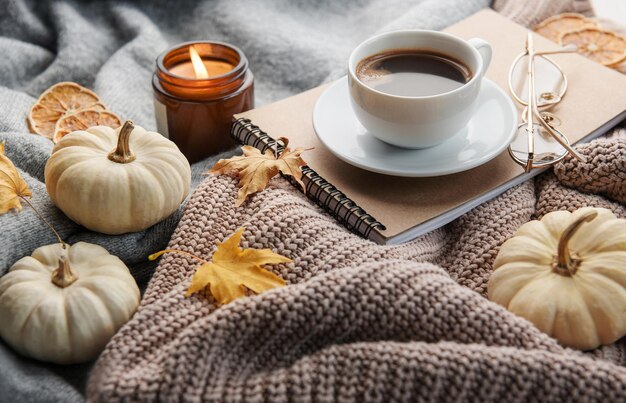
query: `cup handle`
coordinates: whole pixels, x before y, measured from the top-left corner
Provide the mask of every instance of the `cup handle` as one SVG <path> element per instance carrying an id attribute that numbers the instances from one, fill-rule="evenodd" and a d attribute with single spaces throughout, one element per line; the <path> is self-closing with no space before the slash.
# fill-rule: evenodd
<path id="1" fill-rule="evenodd" d="M 468 43 L 476 49 L 477 49 L 481 56 L 483 61 L 482 69 L 479 74 L 483 77 L 492 59 L 492 49 L 489 43 L 482 39 L 478 38 L 473 38 L 468 40 Z"/>

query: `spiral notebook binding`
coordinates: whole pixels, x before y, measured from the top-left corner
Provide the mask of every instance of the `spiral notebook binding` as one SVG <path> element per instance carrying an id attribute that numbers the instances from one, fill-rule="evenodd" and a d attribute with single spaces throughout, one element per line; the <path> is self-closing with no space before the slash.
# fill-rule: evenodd
<path id="1" fill-rule="evenodd" d="M 307 196 L 351 231 L 368 238 L 373 229 L 385 230 L 385 226 L 364 210 L 342 192 L 322 177 L 315 170 L 305 165 L 302 170 Z M 284 145 L 274 139 L 245 117 L 234 120 L 231 131 L 231 135 L 244 144 L 252 146 L 258 149 L 263 153 L 270 148 L 279 154 L 284 150 Z M 288 181 L 298 189 L 302 187 L 290 176 L 285 176 Z"/>

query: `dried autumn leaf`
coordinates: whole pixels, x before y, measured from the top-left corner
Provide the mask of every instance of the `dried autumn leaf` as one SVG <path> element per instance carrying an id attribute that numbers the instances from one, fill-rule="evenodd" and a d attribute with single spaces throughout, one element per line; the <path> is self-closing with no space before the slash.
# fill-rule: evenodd
<path id="1" fill-rule="evenodd" d="M 258 294 L 270 289 L 285 285 L 285 281 L 278 276 L 262 268 L 262 265 L 269 264 L 288 263 L 292 260 L 268 249 L 243 249 L 238 246 L 245 228 L 243 226 L 218 246 L 210 263 L 185 252 L 174 250 L 165 250 L 151 255 L 149 259 L 154 260 L 164 253 L 171 252 L 188 255 L 205 263 L 197 268 L 187 292 L 186 296 L 205 290 L 207 287 L 219 305 L 227 304 L 238 298 L 246 296 L 246 289 Z"/>
<path id="2" fill-rule="evenodd" d="M 21 176 L 12 162 L 5 154 L 5 150 L 4 143 L 0 143 L 0 214 L 3 214 L 12 209 L 17 209 L 19 212 L 22 208 L 20 197 L 32 197 L 32 194 L 28 186 Z"/>
<path id="3" fill-rule="evenodd" d="M 284 138 L 279 138 L 285 145 L 284 151 L 277 158 L 271 149 L 266 150 L 264 154 L 254 147 L 248 146 L 242 146 L 243 156 L 237 156 L 227 159 L 220 159 L 208 173 L 232 175 L 239 178 L 239 186 L 238 197 L 236 202 L 236 206 L 240 206 L 246 199 L 250 195 L 263 190 L 267 187 L 269 180 L 279 173 L 293 177 L 301 186 L 304 191 L 305 187 L 301 179 L 303 171 L 299 168 L 307 164 L 301 159 L 301 154 L 309 149 L 302 148 L 298 148 L 291 150 L 287 147 L 288 143 L 288 139 Z"/>

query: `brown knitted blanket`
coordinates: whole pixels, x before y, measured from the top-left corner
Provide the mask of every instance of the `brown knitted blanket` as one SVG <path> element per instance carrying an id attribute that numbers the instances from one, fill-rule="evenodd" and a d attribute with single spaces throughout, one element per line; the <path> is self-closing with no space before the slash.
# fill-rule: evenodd
<path id="1" fill-rule="evenodd" d="M 348 232 L 280 178 L 240 208 L 233 207 L 237 191 L 234 179 L 210 176 L 197 189 L 169 245 L 209 259 L 218 244 L 238 228 L 246 225 L 243 247 L 270 248 L 293 259 L 293 263 L 274 266 L 270 269 L 288 281 L 288 286 L 234 302 L 217 309 L 212 301 L 200 296 L 183 296 L 198 263 L 181 256 L 165 255 L 148 286 L 138 312 L 111 341 L 91 374 L 88 395 L 94 401 L 373 401 L 457 400 L 486 401 L 519 400 L 554 401 L 574 400 L 619 401 L 626 392 L 626 340 L 586 354 L 566 349 L 524 320 L 485 299 L 487 282 L 500 245 L 524 223 L 554 210 L 572 210 L 585 205 L 605 207 L 626 218 L 626 129 L 617 129 L 612 135 L 577 148 L 590 159 L 582 165 L 568 159 L 536 180 L 525 183 L 479 207 L 445 227 L 401 246 L 378 246 Z"/>

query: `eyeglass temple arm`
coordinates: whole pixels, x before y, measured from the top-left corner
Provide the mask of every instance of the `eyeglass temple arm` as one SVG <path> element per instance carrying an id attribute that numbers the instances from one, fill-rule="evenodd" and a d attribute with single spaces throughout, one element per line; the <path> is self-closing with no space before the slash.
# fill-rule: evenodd
<path id="1" fill-rule="evenodd" d="M 581 162 L 586 163 L 586 158 L 576 151 L 566 142 L 562 140 L 561 135 L 557 132 L 542 118 L 538 109 L 535 97 L 535 82 L 534 59 L 535 55 L 575 52 L 577 48 L 572 44 L 555 51 L 535 52 L 534 47 L 532 33 L 529 32 L 526 43 L 526 50 L 529 55 L 528 75 L 529 77 L 529 100 L 527 120 L 527 131 L 529 135 L 529 145 L 528 160 L 525 169 L 528 173 L 532 168 L 532 161 L 534 157 L 534 138 L 533 140 L 534 125 L 533 116 L 537 118 L 541 124 L 552 137 L 572 155 Z"/>
<path id="2" fill-rule="evenodd" d="M 534 55 L 540 55 L 538 56 L 554 54 L 569 53 L 573 53 L 577 51 L 577 46 L 574 44 L 569 44 L 556 50 L 548 51 L 538 51 L 534 52 Z"/>
<path id="3" fill-rule="evenodd" d="M 528 81 L 528 104 L 526 121 L 527 123 L 526 129 L 528 141 L 528 155 L 525 167 L 524 166 L 525 172 L 529 172 L 532 170 L 534 157 L 534 131 L 533 110 L 536 103 L 535 97 L 534 68 L 534 47 L 532 34 L 529 31 L 525 46 L 529 56 L 527 69 Z"/>
<path id="4" fill-rule="evenodd" d="M 566 142 L 562 139 L 560 133 L 556 132 L 542 117 L 538 109 L 535 97 L 535 81 L 534 58 L 536 55 L 575 52 L 577 47 L 572 44 L 555 51 L 535 52 L 533 45 L 532 35 L 530 32 L 527 39 L 526 48 L 529 54 L 529 66 L 528 71 L 530 82 L 528 114 L 527 121 L 529 125 L 527 129 L 531 137 L 533 132 L 533 121 L 532 116 L 536 117 L 540 123 L 552 137 L 572 155 L 581 162 L 586 163 L 586 158 L 576 151 Z M 529 137 L 529 156 L 528 160 L 530 163 L 534 155 L 534 147 L 531 149 L 532 142 Z M 529 170 L 529 163 L 527 163 L 526 169 Z"/>
<path id="5" fill-rule="evenodd" d="M 561 138 L 562 136 L 559 132 L 554 129 L 545 121 L 536 107 L 534 107 L 532 113 L 533 115 L 537 117 L 540 123 L 552 137 L 572 155 L 579 161 L 583 163 L 587 162 L 586 158 L 574 149 L 570 145 Z"/>

